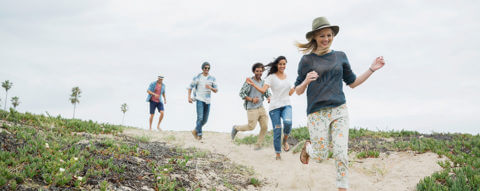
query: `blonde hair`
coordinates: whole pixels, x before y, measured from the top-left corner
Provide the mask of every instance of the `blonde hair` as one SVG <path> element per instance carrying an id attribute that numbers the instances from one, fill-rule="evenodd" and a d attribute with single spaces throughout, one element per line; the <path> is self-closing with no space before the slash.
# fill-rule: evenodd
<path id="1" fill-rule="evenodd" d="M 316 37 L 320 31 L 324 29 L 319 29 L 321 30 L 314 31 L 313 34 L 310 35 L 308 39 L 307 37 L 308 42 L 306 43 L 295 42 L 295 46 L 297 46 L 300 50 L 302 52 L 305 54 L 311 53 L 317 51 L 318 46 L 316 40 L 314 39 L 315 35 Z M 333 36 L 335 36 L 334 32 L 333 34 L 333 29 L 330 28 L 332 31 Z M 327 50 L 321 50 L 325 53 L 326 53 Z"/>
<path id="2" fill-rule="evenodd" d="M 309 38 L 307 43 L 301 43 L 297 41 L 295 42 L 295 46 L 302 52 L 305 54 L 311 53 L 312 52 L 316 50 L 318 46 L 316 42 L 313 38 L 314 35 L 315 37 L 315 33 L 312 37 Z"/>

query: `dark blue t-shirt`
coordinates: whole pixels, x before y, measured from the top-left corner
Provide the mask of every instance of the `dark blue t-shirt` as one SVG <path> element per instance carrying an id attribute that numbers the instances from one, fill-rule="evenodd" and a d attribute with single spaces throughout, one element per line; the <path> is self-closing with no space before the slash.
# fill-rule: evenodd
<path id="1" fill-rule="evenodd" d="M 300 61 L 298 68 L 298 76 L 295 83 L 295 87 L 299 85 L 304 81 L 308 72 L 315 71 L 319 74 L 319 78 L 308 85 L 307 92 L 307 115 L 316 112 L 323 108 L 336 107 L 341 105 L 346 102 L 344 93 L 342 80 L 348 85 L 354 82 L 356 78 L 356 76 L 351 69 L 349 62 L 344 52 L 333 50 L 329 53 L 321 56 L 311 53 L 303 56 Z"/>

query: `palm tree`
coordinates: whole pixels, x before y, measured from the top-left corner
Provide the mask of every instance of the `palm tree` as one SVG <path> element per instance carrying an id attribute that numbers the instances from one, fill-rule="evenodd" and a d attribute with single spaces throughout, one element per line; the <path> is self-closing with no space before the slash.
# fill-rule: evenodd
<path id="1" fill-rule="evenodd" d="M 128 105 L 125 103 L 121 105 L 121 111 L 123 112 L 122 125 L 124 124 L 124 120 L 125 114 L 128 110 Z"/>
<path id="2" fill-rule="evenodd" d="M 74 106 L 73 115 L 73 119 L 75 116 L 75 114 L 76 104 L 80 102 L 79 99 L 81 96 L 81 91 L 79 87 L 77 86 L 78 87 L 73 87 L 72 89 L 72 93 L 70 97 L 70 101 Z"/>
<path id="3" fill-rule="evenodd" d="M 6 93 L 5 103 L 4 110 L 6 110 L 7 102 L 8 90 L 11 89 L 12 85 L 13 87 L 13 83 L 8 80 L 7 80 L 3 82 L 2 83 L 2 87 L 5 89 Z"/>
<path id="4" fill-rule="evenodd" d="M 22 102 L 19 101 L 19 97 L 15 96 L 11 98 L 12 106 L 13 104 L 14 109 L 16 109 L 16 107 Z"/>

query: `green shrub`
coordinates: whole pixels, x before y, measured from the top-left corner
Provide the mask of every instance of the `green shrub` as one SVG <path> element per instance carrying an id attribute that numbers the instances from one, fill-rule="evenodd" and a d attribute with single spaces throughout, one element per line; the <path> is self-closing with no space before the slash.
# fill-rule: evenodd
<path id="1" fill-rule="evenodd" d="M 2 127 L 8 130 L 12 135 L 6 135 L 10 142 L 19 143 L 13 152 L 0 150 L 0 186 L 8 185 L 10 189 L 16 189 L 16 187 L 24 182 L 25 178 L 41 180 L 48 185 L 54 185 L 58 187 L 63 188 L 74 186 L 80 186 L 81 181 L 73 179 L 74 175 L 83 176 L 83 181 L 92 176 L 99 177 L 113 173 L 122 173 L 125 168 L 115 165 L 112 158 L 105 160 L 100 159 L 96 160 L 92 153 L 98 155 L 138 155 L 137 150 L 138 146 L 132 146 L 109 139 L 106 139 L 100 143 L 103 147 L 90 146 L 88 151 L 75 144 L 82 139 L 74 133 L 80 131 L 89 132 L 107 132 L 115 129 L 107 127 L 97 131 L 99 124 L 90 121 L 86 122 L 41 116 L 33 115 L 29 113 L 23 114 L 16 112 L 9 112 L 0 111 L 0 119 L 19 122 L 18 123 L 22 125 L 9 125 L 3 124 Z M 97 170 L 91 171 L 89 170 L 98 163 L 101 168 Z M 50 124 L 56 125 L 60 124 L 64 126 L 51 128 Z M 41 125 L 36 127 L 26 126 L 22 124 L 30 125 L 34 124 Z M 19 172 L 19 174 L 11 173 L 13 172 Z M 58 169 L 65 169 L 63 172 Z"/>
<path id="2" fill-rule="evenodd" d="M 150 142 L 151 138 L 151 137 L 144 135 L 142 136 L 135 136 L 134 138 L 138 141 L 143 143 L 147 143 Z"/>
<path id="3" fill-rule="evenodd" d="M 302 127 L 300 128 L 293 128 L 290 134 L 290 136 L 298 140 L 299 141 L 308 140 L 310 136 L 309 137 L 309 132 L 307 127 Z"/>
<path id="4" fill-rule="evenodd" d="M 10 183 L 10 189 L 12 190 L 16 190 L 17 188 L 17 182 L 15 180 L 11 180 Z"/>
<path id="5" fill-rule="evenodd" d="M 7 180 L 4 176 L 0 175 L 0 187 L 5 185 L 6 183 L 7 185 Z"/>
<path id="6" fill-rule="evenodd" d="M 249 135 L 243 138 L 236 138 L 234 142 L 237 144 L 243 144 L 252 145 L 257 143 L 257 135 Z M 264 140 L 261 146 L 265 146 L 272 145 L 273 143 L 273 131 L 268 131 L 265 136 Z"/>
<path id="7" fill-rule="evenodd" d="M 360 159 L 365 158 L 378 158 L 380 153 L 378 152 L 380 151 L 371 150 L 367 150 L 369 151 L 364 151 L 357 153 L 356 157 Z"/>
<path id="8" fill-rule="evenodd" d="M 250 182 L 249 183 L 254 186 L 256 187 L 260 186 L 260 181 L 258 179 L 254 178 L 250 178 Z"/>
<path id="9" fill-rule="evenodd" d="M 124 131 L 122 126 L 106 124 L 107 123 L 97 123 L 90 120 L 89 121 L 85 121 L 77 119 L 65 119 L 60 116 L 54 117 L 41 115 L 37 115 L 30 113 L 21 113 L 14 110 L 10 110 L 10 112 L 0 110 L 0 119 L 16 123 L 38 127 L 45 129 L 52 129 L 63 135 L 73 132 L 85 132 L 97 134 L 101 133 L 108 134 L 115 134 Z"/>
<path id="10" fill-rule="evenodd" d="M 108 182 L 105 180 L 103 180 L 100 185 L 100 190 L 102 191 L 106 191 L 106 190 L 108 186 Z"/>

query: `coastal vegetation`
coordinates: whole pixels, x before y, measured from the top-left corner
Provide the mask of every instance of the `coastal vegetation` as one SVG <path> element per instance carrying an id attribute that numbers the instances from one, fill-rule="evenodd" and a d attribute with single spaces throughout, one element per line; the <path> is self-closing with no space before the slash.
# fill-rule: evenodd
<path id="1" fill-rule="evenodd" d="M 360 159 L 365 158 L 374 158 L 379 157 L 381 153 L 387 154 L 391 152 L 412 151 L 419 154 L 427 152 L 432 152 L 438 154 L 438 157 L 445 157 L 448 159 L 438 163 L 444 169 L 426 177 L 417 184 L 417 190 L 421 191 L 426 190 L 471 190 L 476 191 L 480 190 L 480 135 L 476 135 L 455 133 L 440 133 L 424 134 L 414 131 L 400 130 L 402 131 L 373 131 L 362 128 L 355 128 L 349 130 L 349 152 L 355 154 L 356 158 Z M 293 152 L 299 152 L 303 146 L 305 140 L 309 139 L 309 135 L 307 127 L 293 128 L 287 142 L 294 147 Z M 250 135 L 243 138 L 238 138 L 234 141 L 238 144 L 255 144 L 257 136 Z M 272 144 L 272 133 L 270 130 L 265 139 L 264 145 Z M 332 153 L 328 156 L 332 158 Z"/>
<path id="2" fill-rule="evenodd" d="M 223 188 L 233 190 L 242 190 L 250 186 L 261 186 L 262 182 L 255 177 L 253 170 L 233 163 L 225 156 L 192 148 L 187 149 L 170 146 L 163 142 L 152 142 L 148 136 L 130 137 L 121 134 L 127 127 L 91 121 L 84 121 L 77 119 L 65 119 L 60 116 L 40 115 L 18 112 L 12 108 L 8 111 L 0 110 L 0 190 L 128 190 L 214 190 L 218 188 Z M 204 174 L 213 174 L 216 176 L 204 176 Z"/>

